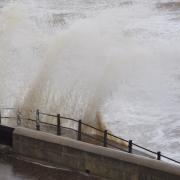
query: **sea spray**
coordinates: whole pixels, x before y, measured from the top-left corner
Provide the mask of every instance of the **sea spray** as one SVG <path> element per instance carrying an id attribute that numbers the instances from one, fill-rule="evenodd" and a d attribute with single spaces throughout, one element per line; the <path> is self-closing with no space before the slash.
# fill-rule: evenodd
<path id="1" fill-rule="evenodd" d="M 170 11 L 166 8 L 160 9 L 158 4 L 163 2 L 142 0 L 130 1 L 93 1 L 63 1 L 59 0 L 29 1 L 22 0 L 18 1 L 5 1 L 0 11 L 0 64 L 0 76 L 1 80 L 0 91 L 0 104 L 7 107 L 11 106 L 30 109 L 37 109 L 54 114 L 59 113 L 96 125 L 95 117 L 97 110 L 101 112 L 103 121 L 110 130 L 118 135 L 134 140 L 143 145 L 157 150 L 162 149 L 166 152 L 178 157 L 179 142 L 178 138 L 179 116 L 179 89 L 180 85 L 179 80 L 179 32 L 178 9 Z"/>

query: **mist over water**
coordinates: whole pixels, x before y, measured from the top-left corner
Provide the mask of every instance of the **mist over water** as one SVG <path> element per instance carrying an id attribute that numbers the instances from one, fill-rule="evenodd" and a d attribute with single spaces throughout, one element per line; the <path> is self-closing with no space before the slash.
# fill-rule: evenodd
<path id="1" fill-rule="evenodd" d="M 108 128 L 118 135 L 132 139 L 140 144 L 155 150 L 161 150 L 165 153 L 180 160 L 179 150 L 180 146 L 180 110 L 180 54 L 179 49 L 180 41 L 180 19 L 179 15 L 180 9 L 179 3 L 175 1 L 160 1 L 156 0 L 150 1 L 146 0 L 124 1 L 114 0 L 110 1 L 102 0 L 96 1 L 92 0 L 86 1 L 74 0 L 70 1 L 60 0 L 50 0 L 30 1 L 22 0 L 16 1 L 0 0 L 0 99 L 0 107 L 23 107 L 27 109 L 40 109 L 46 112 L 61 113 L 78 119 L 82 118 L 86 122 L 96 125 L 95 118 L 96 111 L 101 111 Z"/>

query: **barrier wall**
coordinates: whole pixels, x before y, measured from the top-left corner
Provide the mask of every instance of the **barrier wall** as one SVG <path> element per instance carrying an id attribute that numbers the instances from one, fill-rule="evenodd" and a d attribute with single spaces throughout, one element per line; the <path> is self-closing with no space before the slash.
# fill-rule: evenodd
<path id="1" fill-rule="evenodd" d="M 71 168 L 80 171 L 88 171 L 93 174 L 114 180 L 180 180 L 180 166 L 171 165 L 164 162 L 151 159 L 131 154 L 126 153 L 119 151 L 98 146 L 86 143 L 55 135 L 49 134 L 42 132 L 19 127 L 14 130 L 13 139 L 13 149 L 15 153 L 28 157 L 49 162 L 54 164 Z"/>
<path id="2" fill-rule="evenodd" d="M 13 134 L 14 128 L 9 127 L 1 125 L 0 126 L 0 144 L 12 146 Z"/>

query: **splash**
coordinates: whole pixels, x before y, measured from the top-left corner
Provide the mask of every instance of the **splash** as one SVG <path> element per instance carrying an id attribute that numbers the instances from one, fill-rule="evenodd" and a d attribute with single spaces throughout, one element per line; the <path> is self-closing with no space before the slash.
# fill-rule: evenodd
<path id="1" fill-rule="evenodd" d="M 176 14 L 168 13 L 156 8 L 158 1 L 123 1 L 101 1 L 92 3 L 75 1 L 74 2 L 50 1 L 45 1 L 40 3 L 36 1 L 27 2 L 22 0 L 20 1 L 6 1 L 0 11 L 0 77 L 1 81 L 0 90 L 0 105 L 6 107 L 21 107 L 29 109 L 34 109 L 38 108 L 45 112 L 58 113 L 59 112 L 77 119 L 82 119 L 86 122 L 98 127 L 103 126 L 96 120 L 96 112 L 100 111 L 102 115 L 103 123 L 111 130 L 117 134 L 133 139 L 143 145 L 157 148 L 162 147 L 168 152 L 175 154 L 176 148 L 170 148 L 174 144 L 178 144 L 176 129 L 179 125 L 177 120 L 180 116 L 179 111 L 179 76 L 180 72 L 178 68 L 180 55 L 178 50 L 179 48 L 179 25 L 177 21 L 172 20 Z M 160 125 L 155 127 L 157 120 Z M 170 124 L 174 127 L 171 128 L 166 124 Z M 157 143 L 160 139 L 162 144 Z"/>
<path id="2" fill-rule="evenodd" d="M 62 112 L 79 118 L 80 117 L 89 121 L 95 117 L 95 113 L 100 107 L 101 103 L 99 98 L 100 92 L 98 92 L 100 88 L 98 84 L 101 80 L 103 78 L 104 72 L 108 64 L 108 60 L 106 57 L 106 52 L 109 47 L 108 40 L 104 38 L 99 31 L 99 29 L 95 28 L 96 22 L 93 26 L 93 20 L 91 19 L 86 22 L 84 20 L 80 20 L 67 29 L 55 31 L 51 34 L 38 28 L 36 24 L 32 19 L 26 6 L 18 3 L 8 5 L 1 11 L 1 21 L 4 26 L 1 30 L 2 34 L 1 38 L 6 42 L 1 41 L 1 46 L 5 46 L 4 51 L 1 52 L 1 59 L 2 67 L 8 67 L 8 71 L 5 71 L 1 79 L 4 77 L 8 84 L 1 94 L 1 98 L 4 99 L 5 95 L 8 99 L 11 99 L 12 105 L 29 109 L 39 108 L 51 112 Z M 15 73 L 9 71 L 14 68 Z M 13 87 L 11 92 L 8 87 Z M 15 96 L 18 100 L 13 100 Z M 7 95 L 12 93 L 12 95 Z"/>

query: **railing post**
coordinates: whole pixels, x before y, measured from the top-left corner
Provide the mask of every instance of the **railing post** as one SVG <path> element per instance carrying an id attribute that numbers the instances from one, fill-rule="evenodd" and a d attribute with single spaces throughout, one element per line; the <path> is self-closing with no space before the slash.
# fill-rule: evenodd
<path id="1" fill-rule="evenodd" d="M 157 160 L 161 160 L 161 152 L 157 152 Z"/>
<path id="2" fill-rule="evenodd" d="M 107 130 L 105 130 L 104 133 L 104 142 L 103 143 L 104 147 L 107 147 Z"/>
<path id="3" fill-rule="evenodd" d="M 60 114 L 57 114 L 57 135 L 61 135 L 61 127 L 60 118 Z"/>
<path id="4" fill-rule="evenodd" d="M 21 118 L 20 114 L 21 114 L 19 110 L 17 113 L 17 124 L 18 126 L 21 125 Z"/>
<path id="5" fill-rule="evenodd" d="M 0 125 L 2 123 L 1 120 L 2 119 L 1 114 L 1 110 L 0 113 Z"/>
<path id="6" fill-rule="evenodd" d="M 36 110 L 36 129 L 39 130 L 40 130 L 40 115 L 39 110 Z"/>
<path id="7" fill-rule="evenodd" d="M 82 138 L 81 136 L 82 126 L 82 121 L 80 119 L 78 122 L 78 136 L 77 138 L 80 142 Z"/>
<path id="8" fill-rule="evenodd" d="M 132 140 L 129 140 L 128 145 L 128 152 L 131 153 L 132 153 L 132 148 L 133 144 Z"/>

